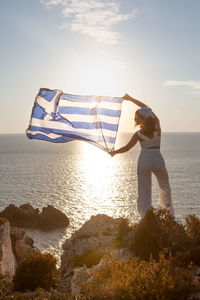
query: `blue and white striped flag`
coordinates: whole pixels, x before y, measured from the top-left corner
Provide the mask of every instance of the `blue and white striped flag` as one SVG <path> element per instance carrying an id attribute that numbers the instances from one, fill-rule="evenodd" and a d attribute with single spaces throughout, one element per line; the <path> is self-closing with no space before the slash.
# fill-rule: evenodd
<path id="1" fill-rule="evenodd" d="M 41 88 L 35 99 L 29 126 L 26 132 L 28 138 L 44 140 L 57 143 L 61 143 L 76 140 L 82 140 L 91 143 L 108 152 L 114 149 L 121 112 L 123 97 L 88 96 L 74 95 L 64 93 L 59 90 L 52 90 Z"/>

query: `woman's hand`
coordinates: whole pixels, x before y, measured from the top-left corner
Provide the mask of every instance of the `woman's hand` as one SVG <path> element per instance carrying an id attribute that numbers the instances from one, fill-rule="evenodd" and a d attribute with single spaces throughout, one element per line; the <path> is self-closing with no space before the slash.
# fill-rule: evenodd
<path id="1" fill-rule="evenodd" d="M 109 154 L 112 158 L 117 152 L 116 151 L 113 151 L 109 152 Z"/>
<path id="2" fill-rule="evenodd" d="M 123 99 L 128 100 L 130 101 L 131 99 L 130 95 L 129 95 L 126 93 L 123 97 Z"/>
<path id="3" fill-rule="evenodd" d="M 135 104 L 140 107 L 146 107 L 147 105 L 140 101 L 133 98 L 128 94 L 126 93 L 123 97 L 123 99 L 133 102 Z"/>

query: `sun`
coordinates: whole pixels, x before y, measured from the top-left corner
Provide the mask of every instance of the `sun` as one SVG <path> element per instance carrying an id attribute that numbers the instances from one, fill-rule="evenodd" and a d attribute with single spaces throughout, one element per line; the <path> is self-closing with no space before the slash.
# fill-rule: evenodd
<path id="1" fill-rule="evenodd" d="M 76 79 L 77 85 L 82 94 L 93 95 L 111 96 L 115 96 L 119 93 L 118 89 L 120 78 L 120 65 L 112 61 L 104 61 L 96 59 L 89 62 L 82 62 L 81 66 L 77 73 Z"/>

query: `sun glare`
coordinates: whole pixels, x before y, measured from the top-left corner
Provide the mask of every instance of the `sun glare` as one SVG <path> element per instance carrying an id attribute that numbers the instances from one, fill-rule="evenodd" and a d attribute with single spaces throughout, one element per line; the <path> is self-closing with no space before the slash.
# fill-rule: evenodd
<path id="1" fill-rule="evenodd" d="M 96 61 L 89 64 L 88 63 L 84 65 L 83 65 L 78 74 L 79 84 L 80 90 L 81 88 L 82 93 L 89 94 L 101 95 L 108 96 L 106 95 L 112 96 L 116 96 L 118 92 L 117 89 L 118 84 L 117 83 L 119 79 L 120 73 L 120 69 L 119 65 L 111 63 L 102 62 L 98 62 Z"/>
<path id="2" fill-rule="evenodd" d="M 115 162 L 109 155 L 109 154 L 97 148 L 92 145 L 85 143 L 81 143 L 81 156 L 79 168 L 80 168 L 81 172 L 87 176 L 87 182 L 90 183 L 90 191 L 92 198 L 96 203 L 96 207 L 107 207 L 107 209 L 111 209 L 110 213 L 111 213 L 113 204 L 111 198 L 112 200 L 111 193 L 113 197 L 113 191 L 107 187 L 111 187 L 115 186 L 115 168 L 114 166 Z M 88 207 L 91 206 L 90 199 L 88 199 Z"/>
<path id="3" fill-rule="evenodd" d="M 82 157 L 83 159 L 82 164 L 84 164 L 84 169 L 87 168 L 91 176 L 97 176 L 102 177 L 109 173 L 109 169 L 107 169 L 108 165 L 112 167 L 113 161 L 108 153 L 99 149 L 96 147 L 87 143 L 82 143 L 81 146 L 81 150 Z"/>

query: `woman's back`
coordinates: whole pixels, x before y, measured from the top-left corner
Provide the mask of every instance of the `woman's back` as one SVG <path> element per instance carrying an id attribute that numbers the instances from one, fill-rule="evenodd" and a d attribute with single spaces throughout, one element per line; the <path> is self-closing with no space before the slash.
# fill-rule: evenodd
<path id="1" fill-rule="evenodd" d="M 140 129 L 138 132 L 137 130 L 137 133 L 139 140 L 141 148 L 144 149 L 160 148 L 161 138 L 160 134 L 159 136 L 157 131 L 156 129 L 153 133 L 153 137 L 151 137 L 144 135 L 141 131 Z"/>

